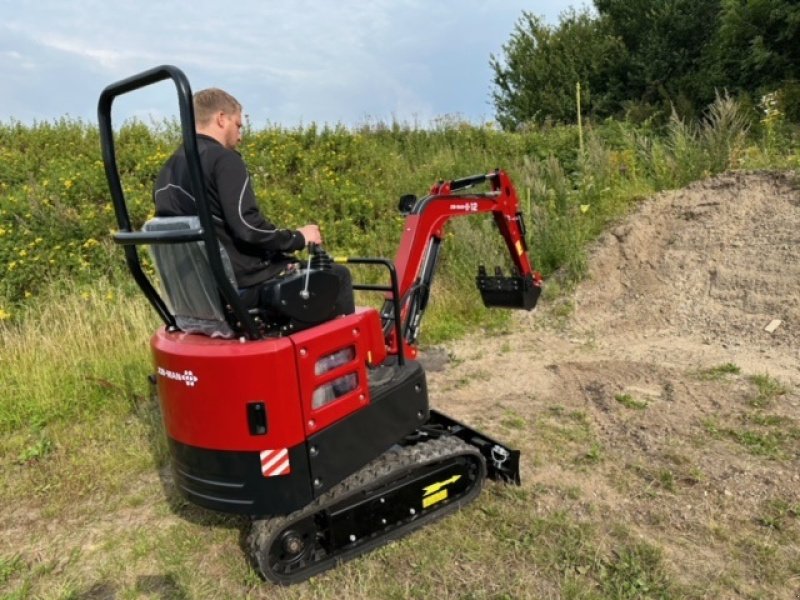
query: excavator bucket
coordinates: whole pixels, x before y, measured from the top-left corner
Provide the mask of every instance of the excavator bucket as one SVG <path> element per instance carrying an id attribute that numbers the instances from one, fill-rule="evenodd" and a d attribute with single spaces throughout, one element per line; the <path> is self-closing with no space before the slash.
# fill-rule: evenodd
<path id="1" fill-rule="evenodd" d="M 478 270 L 476 281 L 477 287 L 480 292 L 484 305 L 490 307 L 515 308 L 529 310 L 533 309 L 537 302 L 541 291 L 541 284 L 531 275 L 523 277 L 516 275 L 504 276 L 500 268 L 496 268 L 494 277 L 487 275 L 485 267 L 481 265 Z"/>

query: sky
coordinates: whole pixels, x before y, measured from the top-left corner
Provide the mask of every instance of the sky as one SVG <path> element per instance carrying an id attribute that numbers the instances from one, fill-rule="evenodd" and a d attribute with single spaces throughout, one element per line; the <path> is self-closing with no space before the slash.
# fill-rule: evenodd
<path id="1" fill-rule="evenodd" d="M 185 72 L 194 91 L 207 87 L 220 87 L 236 96 L 254 128 L 271 124 L 293 127 L 314 122 L 355 126 L 365 123 L 394 120 L 425 126 L 444 116 L 480 123 L 493 120 L 490 55 L 500 55 L 524 9 L 556 25 L 562 10 L 585 5 L 581 0 L 522 1 L 518 0 L 247 0 L 226 2 L 218 0 L 149 0 L 121 2 L 117 0 L 0 0 L 0 121 L 51 121 L 64 116 L 95 122 L 98 95 L 106 85 L 158 65 L 173 64 Z M 173 117 L 178 109 L 173 85 L 165 81 L 119 98 L 114 104 L 114 124 L 134 117 L 147 121 Z"/>

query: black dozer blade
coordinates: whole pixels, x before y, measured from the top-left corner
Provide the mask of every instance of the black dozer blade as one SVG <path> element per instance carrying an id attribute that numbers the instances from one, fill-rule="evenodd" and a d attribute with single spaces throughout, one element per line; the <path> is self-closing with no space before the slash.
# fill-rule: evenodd
<path id="1" fill-rule="evenodd" d="M 487 477 L 495 481 L 511 484 L 521 485 L 521 481 L 519 464 L 520 460 L 520 451 L 508 447 L 436 410 L 431 409 L 428 425 L 440 428 L 470 445 L 478 449 L 486 461 Z"/>
<path id="2" fill-rule="evenodd" d="M 498 266 L 494 276 L 487 275 L 485 266 L 479 265 L 476 283 L 484 304 L 487 307 L 515 308 L 530 310 L 534 308 L 541 292 L 541 287 L 536 285 L 532 275 L 520 276 L 504 276 Z"/>

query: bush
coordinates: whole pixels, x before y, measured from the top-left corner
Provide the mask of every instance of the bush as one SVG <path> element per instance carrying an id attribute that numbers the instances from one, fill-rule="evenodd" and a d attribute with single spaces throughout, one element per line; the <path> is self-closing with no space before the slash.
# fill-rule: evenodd
<path id="1" fill-rule="evenodd" d="M 574 281 L 585 270 L 584 246 L 612 219 L 624 212 L 632 199 L 666 187 L 675 187 L 732 166 L 775 164 L 785 155 L 787 164 L 797 164 L 798 135 L 783 118 L 778 125 L 765 118 L 754 136 L 748 136 L 748 119 L 738 103 L 726 96 L 718 96 L 699 124 L 673 116 L 665 129 L 649 122 L 639 125 L 621 121 L 587 122 L 585 153 L 579 153 L 577 126 L 529 126 L 516 133 L 498 131 L 492 124 L 476 126 L 447 117 L 436 121 L 430 129 L 379 123 L 353 129 L 314 125 L 297 128 L 270 127 L 247 133 L 241 150 L 250 168 L 254 187 L 266 213 L 275 222 L 292 228 L 314 221 L 323 227 L 329 250 L 334 254 L 394 257 L 404 221 L 396 208 L 398 196 L 410 193 L 424 195 L 434 181 L 505 168 L 516 183 L 529 228 L 529 244 L 534 265 L 546 275 L 562 268 Z M 79 121 L 65 119 L 28 126 L 14 122 L 0 125 L 0 320 L 10 320 L 52 283 L 90 284 L 103 276 L 112 281 L 127 280 L 122 253 L 109 239 L 116 226 L 100 157 L 98 128 Z M 119 168 L 135 226 L 141 225 L 152 213 L 152 183 L 160 167 L 179 142 L 177 123 L 167 122 L 151 127 L 134 121 L 121 127 L 117 141 Z M 506 260 L 501 239 L 477 220 L 475 224 L 452 226 L 459 238 L 445 249 L 439 280 L 442 288 L 468 300 L 451 318 L 480 322 L 488 318 L 473 287 L 475 253 L 459 240 L 481 235 L 501 251 L 495 255 L 482 247 L 481 254 L 498 261 Z M 447 257 L 464 251 L 472 261 Z"/>

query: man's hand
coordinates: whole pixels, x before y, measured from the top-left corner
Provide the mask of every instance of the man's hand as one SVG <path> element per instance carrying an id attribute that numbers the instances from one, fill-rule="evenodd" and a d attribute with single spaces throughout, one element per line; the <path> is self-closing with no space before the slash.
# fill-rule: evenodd
<path id="1" fill-rule="evenodd" d="M 318 244 L 322 244 L 322 240 L 321 233 L 318 226 L 314 224 L 309 224 L 299 228 L 298 230 L 303 236 L 305 240 L 306 245 L 311 243 Z"/>

